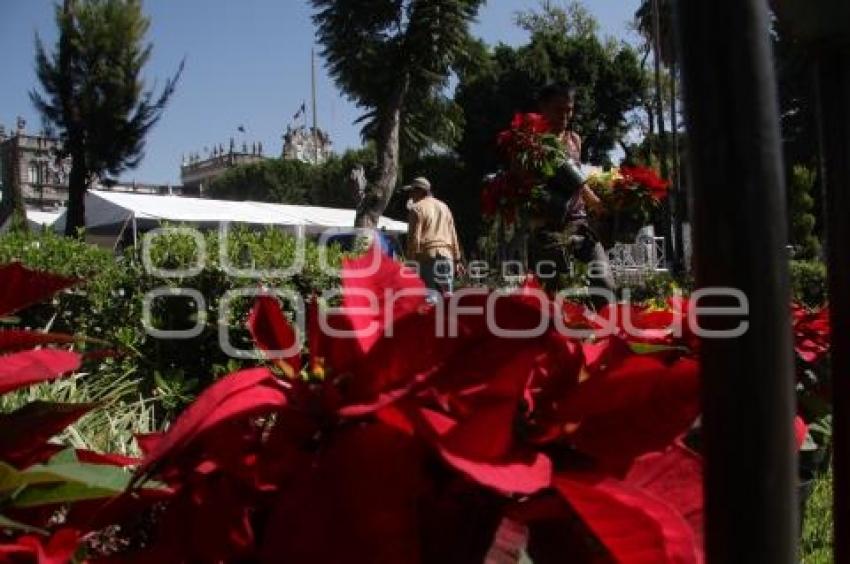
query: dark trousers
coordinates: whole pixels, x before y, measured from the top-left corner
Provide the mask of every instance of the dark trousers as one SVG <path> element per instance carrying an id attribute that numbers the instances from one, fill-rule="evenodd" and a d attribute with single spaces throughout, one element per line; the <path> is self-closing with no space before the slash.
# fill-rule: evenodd
<path id="1" fill-rule="evenodd" d="M 569 273 L 571 268 L 571 259 L 575 259 L 588 265 L 588 277 L 591 286 L 608 290 L 613 293 L 617 288 L 611 269 L 607 252 L 585 220 L 568 223 L 562 230 L 552 226 L 536 230 L 529 241 L 529 269 L 535 272 L 540 264 L 554 265 L 554 279 L 542 280 L 545 286 L 554 289 L 559 275 Z M 547 268 L 541 265 L 539 269 L 541 273 Z"/>
<path id="2" fill-rule="evenodd" d="M 431 257 L 419 257 L 416 262 L 419 264 L 419 274 L 428 289 L 436 290 L 442 293 L 450 293 L 453 291 L 454 275 L 454 264 L 452 259 L 443 256 Z"/>

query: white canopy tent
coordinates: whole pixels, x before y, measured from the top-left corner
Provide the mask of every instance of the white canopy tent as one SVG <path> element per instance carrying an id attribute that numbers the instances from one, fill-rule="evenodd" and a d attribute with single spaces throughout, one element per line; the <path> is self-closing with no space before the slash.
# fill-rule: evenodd
<path id="1" fill-rule="evenodd" d="M 111 238 L 112 246 L 128 231 L 136 238 L 139 231 L 146 231 L 165 223 L 192 225 L 201 228 L 215 228 L 225 223 L 261 226 L 274 226 L 283 228 L 300 235 L 316 235 L 327 232 L 344 232 L 352 229 L 355 217 L 355 210 L 242 201 L 242 202 L 159 195 L 137 194 L 90 190 L 85 197 L 87 233 L 100 245 L 108 242 L 103 239 Z M 394 234 L 407 233 L 407 223 L 382 217 L 378 228 Z M 55 230 L 64 231 L 65 219 L 64 212 L 53 224 Z"/>
<path id="2" fill-rule="evenodd" d="M 30 210 L 26 210 L 27 225 L 30 231 L 40 231 L 44 229 L 51 229 L 53 225 L 63 212 L 59 211 L 52 211 Z M 10 215 L 0 228 L 0 233 L 7 231 L 12 223 L 12 218 Z"/>

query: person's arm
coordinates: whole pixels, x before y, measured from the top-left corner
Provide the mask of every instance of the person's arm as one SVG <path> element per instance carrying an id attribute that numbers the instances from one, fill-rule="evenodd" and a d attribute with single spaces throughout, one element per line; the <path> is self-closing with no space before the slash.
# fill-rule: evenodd
<path id="1" fill-rule="evenodd" d="M 601 199 L 597 196 L 589 186 L 585 184 L 581 189 L 581 196 L 586 206 L 590 209 L 596 212 L 600 212 L 604 210 Z"/>
<path id="2" fill-rule="evenodd" d="M 581 197 L 587 207 L 594 211 L 599 212 L 604 210 L 601 200 L 590 187 L 585 184 L 581 188 Z M 582 138 L 575 132 L 571 132 L 572 142 L 579 156 L 582 154 Z"/>
<path id="3" fill-rule="evenodd" d="M 417 256 L 420 252 L 421 243 L 420 240 L 421 222 L 417 210 L 414 208 L 410 210 L 408 220 L 408 236 L 406 254 L 408 259 L 411 259 Z"/>

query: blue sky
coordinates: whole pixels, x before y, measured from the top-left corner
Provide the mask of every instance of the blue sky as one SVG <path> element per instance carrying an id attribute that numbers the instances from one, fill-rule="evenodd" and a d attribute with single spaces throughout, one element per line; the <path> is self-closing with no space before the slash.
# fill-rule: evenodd
<path id="1" fill-rule="evenodd" d="M 310 50 L 315 39 L 307 0 L 146 0 L 144 6 L 152 21 L 149 39 L 154 45 L 153 56 L 145 72 L 149 82 L 162 81 L 176 70 L 184 56 L 187 64 L 176 93 L 159 124 L 148 137 L 145 159 L 137 169 L 124 173 L 123 179 L 162 183 L 178 183 L 181 153 L 200 152 L 216 143 L 226 145 L 232 136 L 238 143 L 261 141 L 267 154 L 280 154 L 283 130 L 301 104 L 310 94 Z M 56 39 L 52 0 L 0 0 L 0 53 L 4 53 L 0 81 L 0 122 L 10 130 L 19 114 L 25 118 L 31 131 L 39 129 L 41 123 L 29 100 L 27 92 L 36 85 L 33 39 L 37 31 L 49 45 Z M 359 129 L 351 123 L 360 115 L 356 107 L 340 94 L 326 75 L 318 59 L 318 110 L 320 126 L 330 133 L 337 151 L 360 144 Z M 473 31 L 489 43 L 522 44 L 528 36 L 513 24 L 513 13 L 538 6 L 539 0 L 488 0 Z M 585 4 L 599 20 L 604 34 L 634 41 L 626 26 L 640 1 L 636 0 L 586 0 Z M 236 131 L 241 124 L 247 129 L 245 135 Z"/>

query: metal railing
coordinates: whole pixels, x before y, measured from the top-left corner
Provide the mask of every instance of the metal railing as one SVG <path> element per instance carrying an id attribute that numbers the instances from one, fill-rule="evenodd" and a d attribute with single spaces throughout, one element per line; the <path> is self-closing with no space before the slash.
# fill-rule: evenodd
<path id="1" fill-rule="evenodd" d="M 644 285 L 648 277 L 660 272 L 668 272 L 666 257 L 666 241 L 664 237 L 640 236 L 635 243 L 615 243 L 613 247 L 607 251 L 611 270 L 617 285 L 623 287 Z"/>

